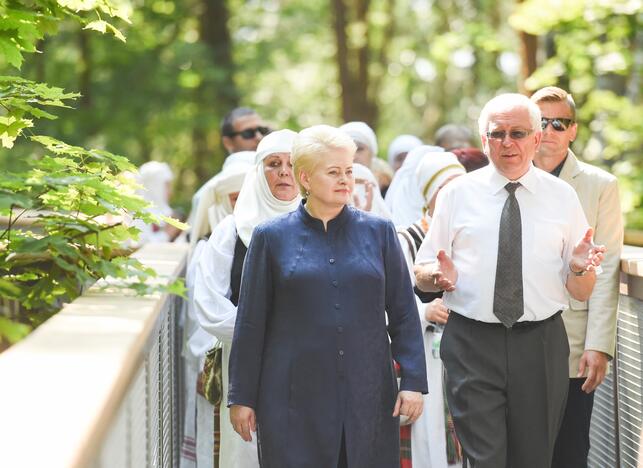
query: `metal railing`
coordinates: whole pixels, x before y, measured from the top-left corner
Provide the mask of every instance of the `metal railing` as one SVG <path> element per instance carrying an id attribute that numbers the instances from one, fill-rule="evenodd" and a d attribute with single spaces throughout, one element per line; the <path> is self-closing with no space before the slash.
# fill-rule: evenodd
<path id="1" fill-rule="evenodd" d="M 589 459 L 589 468 L 635 468 L 643 465 L 639 463 L 641 436 L 643 425 L 643 342 L 641 338 L 643 334 L 643 248 L 626 247 L 622 256 L 621 290 L 617 328 L 617 349 L 611 373 L 596 391 L 590 436 L 591 445 Z"/>
<path id="2" fill-rule="evenodd" d="M 182 299 L 164 294 L 141 297 L 113 288 L 106 290 L 94 287 L 39 328 L 22 342 L 0 355 L 0 467 L 58 467 L 131 468 L 178 466 L 181 421 L 179 324 Z M 143 247 L 135 255 L 142 263 L 155 269 L 160 275 L 173 278 L 184 274 L 187 245 L 155 244 Z"/>
<path id="3" fill-rule="evenodd" d="M 182 427 L 180 344 L 180 318 L 182 299 L 169 296 L 131 297 L 118 290 L 102 291 L 92 288 L 87 293 L 64 309 L 25 340 L 0 356 L 0 467 L 48 467 L 137 468 L 178 466 L 180 432 Z M 590 468 L 636 468 L 639 455 L 643 401 L 643 249 L 627 248 L 623 254 L 621 295 L 617 336 L 617 353 L 613 365 L 613 371 L 596 393 L 591 432 Z M 156 269 L 160 274 L 174 277 L 184 274 L 187 246 L 172 244 L 145 246 L 135 255 L 144 263 Z"/>
<path id="4" fill-rule="evenodd" d="M 181 304 L 180 299 L 167 300 L 161 310 L 143 361 L 139 367 L 102 446 L 92 465 L 95 468 L 111 468 L 115 466 L 124 468 L 155 467 L 169 468 L 178 466 L 179 452 L 180 413 L 178 376 L 180 351 L 177 341 L 178 320 Z"/>

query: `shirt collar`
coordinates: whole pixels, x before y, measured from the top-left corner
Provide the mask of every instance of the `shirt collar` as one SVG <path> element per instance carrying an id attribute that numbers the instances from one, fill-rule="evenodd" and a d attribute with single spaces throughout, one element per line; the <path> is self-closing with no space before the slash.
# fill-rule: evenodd
<path id="1" fill-rule="evenodd" d="M 328 221 L 326 230 L 330 233 L 335 231 L 343 226 L 351 215 L 351 208 L 347 205 L 345 205 L 336 217 Z M 305 205 L 306 200 L 302 200 L 297 210 L 299 215 L 305 223 L 314 228 L 321 231 L 325 231 L 323 223 L 320 219 L 315 218 L 309 214 L 304 205 Z"/>
<path id="2" fill-rule="evenodd" d="M 550 172 L 550 174 L 556 177 L 559 177 L 565 163 L 567 159 L 567 154 L 564 159 Z"/>
<path id="3" fill-rule="evenodd" d="M 530 165 L 528 171 L 521 177 L 518 180 L 512 181 L 499 173 L 492 164 L 490 164 L 491 170 L 489 183 L 492 194 L 497 194 L 502 190 L 503 190 L 506 184 L 512 182 L 518 182 L 531 193 L 535 193 L 536 191 L 538 181 L 536 171 L 538 170 L 532 165 Z"/>

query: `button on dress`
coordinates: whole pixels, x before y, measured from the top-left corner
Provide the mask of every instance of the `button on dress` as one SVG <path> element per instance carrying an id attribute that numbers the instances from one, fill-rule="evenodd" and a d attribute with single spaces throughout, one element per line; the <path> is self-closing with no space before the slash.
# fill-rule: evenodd
<path id="1" fill-rule="evenodd" d="M 248 406 L 256 409 L 261 466 L 265 468 L 337 468 L 342 434 L 344 434 L 349 468 L 397 468 L 399 464 L 399 421 L 392 414 L 398 391 L 392 360 L 398 361 L 402 369 L 401 389 L 427 393 L 427 384 L 422 332 L 408 271 L 392 223 L 348 206 L 324 228 L 322 222 L 310 216 L 302 205 L 295 211 L 255 227 L 244 266 L 238 311 L 230 360 L 230 382 L 228 403 Z"/>

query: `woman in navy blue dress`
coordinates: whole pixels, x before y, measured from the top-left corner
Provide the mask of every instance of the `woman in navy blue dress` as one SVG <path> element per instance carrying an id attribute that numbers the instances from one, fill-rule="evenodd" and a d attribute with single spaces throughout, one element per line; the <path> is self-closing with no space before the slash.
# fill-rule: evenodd
<path id="1" fill-rule="evenodd" d="M 427 392 L 425 361 L 420 323 L 410 280 L 394 227 L 390 222 L 348 206 L 353 187 L 352 167 L 355 145 L 347 135 L 332 126 L 315 126 L 300 132 L 294 143 L 291 160 L 305 200 L 295 212 L 278 217 L 255 228 L 245 262 L 230 361 L 230 383 L 228 400 L 234 429 L 247 441 L 256 427 L 261 467 L 269 468 L 397 468 L 399 464 L 399 415 L 414 421 L 422 412 L 422 394 Z M 393 359 L 401 365 L 402 375 L 399 390 L 394 373 Z"/>

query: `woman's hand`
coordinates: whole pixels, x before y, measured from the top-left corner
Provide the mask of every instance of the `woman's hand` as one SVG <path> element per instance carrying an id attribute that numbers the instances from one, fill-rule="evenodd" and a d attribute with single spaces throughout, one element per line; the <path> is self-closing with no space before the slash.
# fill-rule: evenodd
<path id="1" fill-rule="evenodd" d="M 422 413 L 423 407 L 423 397 L 420 392 L 410 391 L 403 391 L 405 390 L 399 392 L 393 413 L 393 417 L 397 417 L 401 415 L 408 417 L 407 424 L 411 424 L 417 420 Z"/>
<path id="2" fill-rule="evenodd" d="M 444 306 L 442 298 L 437 298 L 432 301 L 426 305 L 425 312 L 425 317 L 426 321 L 441 324 L 443 325 L 446 324 L 450 313 L 448 308 Z"/>
<path id="3" fill-rule="evenodd" d="M 356 194 L 353 195 L 353 201 L 355 207 L 364 211 L 370 212 L 372 210 L 374 191 L 374 184 L 366 179 L 355 179 L 355 184 L 363 184 L 365 189 L 365 200 L 363 206 L 360 197 Z"/>
<path id="4" fill-rule="evenodd" d="M 240 405 L 232 405 L 230 408 L 230 417 L 231 423 L 235 431 L 241 436 L 244 441 L 248 442 L 252 441 L 251 431 L 256 433 L 256 418 L 254 409 Z"/>

